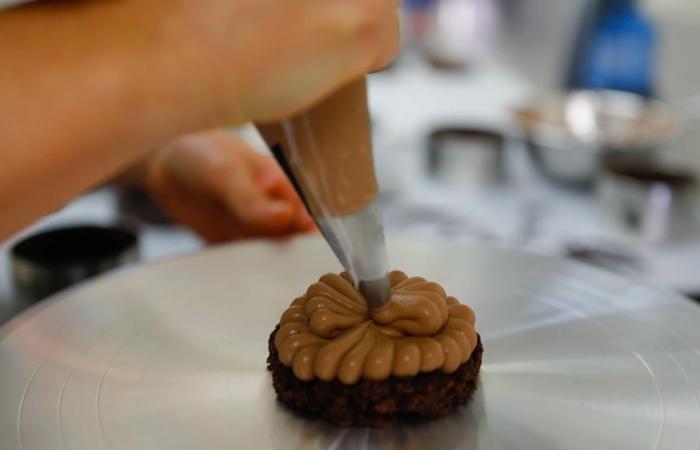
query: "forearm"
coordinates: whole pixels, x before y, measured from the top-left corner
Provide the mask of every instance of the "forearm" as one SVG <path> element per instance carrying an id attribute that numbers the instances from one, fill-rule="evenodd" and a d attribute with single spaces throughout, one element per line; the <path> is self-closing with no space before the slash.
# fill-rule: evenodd
<path id="1" fill-rule="evenodd" d="M 169 88 L 174 84 L 160 78 L 172 73 L 166 54 L 157 59 L 158 51 L 145 49 L 148 45 L 159 46 L 161 38 L 148 29 L 148 10 L 139 21 L 129 17 L 136 10 L 127 8 L 128 1 L 64 2 L 53 1 L 0 14 L 0 148 L 3 155 L 0 161 L 0 241 L 38 217 L 60 206 L 77 194 L 97 184 L 176 135 L 210 125 L 215 119 L 194 108 L 196 92 Z M 37 61 L 46 61 L 43 68 Z"/>

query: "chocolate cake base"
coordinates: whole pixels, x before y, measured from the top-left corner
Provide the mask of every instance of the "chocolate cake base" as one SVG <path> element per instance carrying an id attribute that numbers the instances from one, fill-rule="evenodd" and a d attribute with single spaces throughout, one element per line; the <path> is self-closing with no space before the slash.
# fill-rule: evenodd
<path id="1" fill-rule="evenodd" d="M 278 326 L 270 336 L 269 345 L 268 369 L 272 372 L 273 385 L 280 401 L 289 407 L 306 415 L 319 416 L 337 425 L 345 427 L 356 426 L 364 426 L 376 428 L 386 428 L 392 425 L 395 419 L 433 419 L 445 417 L 454 409 L 469 402 L 477 386 L 477 377 L 481 365 L 483 349 L 479 336 L 478 343 L 469 360 L 460 366 L 455 372 L 448 374 L 438 371 L 420 373 L 413 377 L 391 377 L 383 381 L 362 380 L 352 385 L 346 385 L 338 380 L 322 381 L 317 379 L 307 382 L 297 379 L 291 368 L 280 363 L 274 341 Z"/>

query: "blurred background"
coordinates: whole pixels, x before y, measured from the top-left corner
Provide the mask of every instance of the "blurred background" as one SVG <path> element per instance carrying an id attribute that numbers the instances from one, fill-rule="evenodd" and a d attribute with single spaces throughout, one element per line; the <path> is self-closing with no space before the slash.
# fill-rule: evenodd
<path id="1" fill-rule="evenodd" d="M 696 47 L 700 40 L 700 2 L 693 0 L 407 0 L 402 9 L 404 51 L 390 67 L 369 77 L 376 165 L 381 185 L 387 235 L 406 234 L 422 239 L 487 242 L 573 258 L 696 297 L 700 296 L 700 221 L 697 183 L 700 164 L 700 63 Z M 202 249 L 206 244 L 191 232 L 170 222 L 143 192 L 107 186 L 82 197 L 0 247 L 0 323 L 62 286 L 107 270 L 127 270 L 137 264 Z M 61 241 L 67 245 L 86 246 L 90 239 L 113 244 L 100 259 L 61 275 L 63 282 L 28 289 L 23 283 L 42 278 L 26 263 L 35 249 L 30 244 L 19 248 L 25 262 L 9 254 L 12 246 L 42 231 L 68 225 L 82 225 L 81 232 Z M 234 130 L 266 152 L 253 127 Z M 130 234 L 103 236 L 104 227 L 116 226 Z"/>

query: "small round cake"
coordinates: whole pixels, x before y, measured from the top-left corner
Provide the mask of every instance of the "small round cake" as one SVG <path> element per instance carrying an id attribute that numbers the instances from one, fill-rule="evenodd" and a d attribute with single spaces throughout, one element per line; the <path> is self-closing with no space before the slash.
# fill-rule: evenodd
<path id="1" fill-rule="evenodd" d="M 309 287 L 306 293 L 293 301 L 270 336 L 268 365 L 279 400 L 286 405 L 300 412 L 321 417 L 341 426 L 366 426 L 381 428 L 389 427 L 396 418 L 440 418 L 468 402 L 476 389 L 483 349 L 475 327 L 475 315 L 469 307 L 448 296 L 440 285 L 418 277 L 409 277 L 398 270 L 390 274 L 391 296 L 389 303 L 379 310 L 371 310 L 347 274 L 328 274 Z"/>

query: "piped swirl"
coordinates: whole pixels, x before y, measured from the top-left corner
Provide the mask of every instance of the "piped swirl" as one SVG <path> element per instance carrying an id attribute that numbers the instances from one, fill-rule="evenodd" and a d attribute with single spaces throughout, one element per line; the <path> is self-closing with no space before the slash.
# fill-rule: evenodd
<path id="1" fill-rule="evenodd" d="M 390 273 L 391 301 L 381 309 L 372 311 L 346 274 L 326 274 L 310 287 L 304 295 L 294 300 L 282 316 L 275 341 L 281 363 L 292 368 L 296 377 L 304 382 L 316 378 L 327 381 L 337 378 L 345 384 L 353 384 L 362 378 L 370 380 L 384 380 L 391 376 L 413 376 L 420 372 L 442 371 L 450 374 L 468 360 L 477 343 L 474 312 L 467 306 L 460 304 L 456 298 L 447 296 L 442 287 L 419 277 L 409 277 L 399 270 Z"/>

